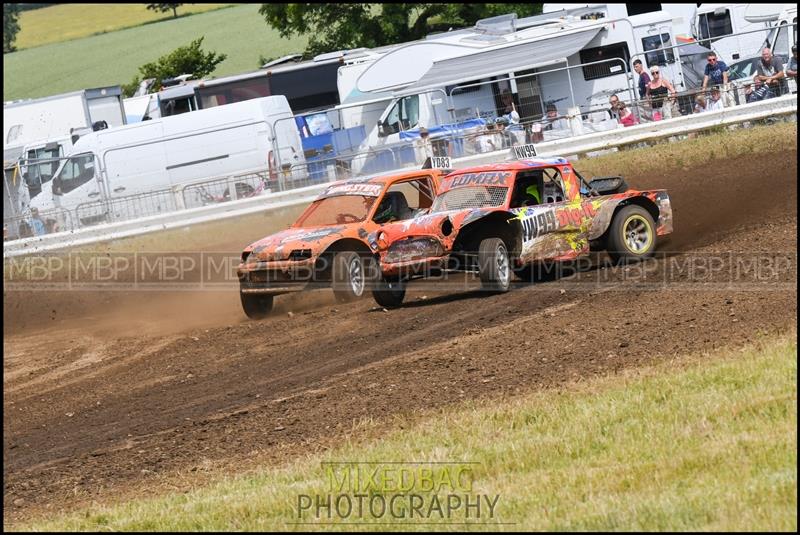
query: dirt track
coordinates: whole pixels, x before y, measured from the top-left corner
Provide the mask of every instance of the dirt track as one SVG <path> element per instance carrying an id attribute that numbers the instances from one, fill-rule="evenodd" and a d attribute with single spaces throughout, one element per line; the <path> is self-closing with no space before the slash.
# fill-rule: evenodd
<path id="1" fill-rule="evenodd" d="M 667 187 L 673 200 L 676 234 L 659 249 L 675 253 L 657 262 L 652 277 L 663 276 L 671 264 L 692 255 L 754 251 L 777 252 L 790 268 L 776 279 L 761 283 L 750 270 L 731 288 L 700 284 L 698 273 L 678 272 L 667 287 L 637 287 L 623 269 L 592 269 L 566 280 L 517 287 L 506 295 L 484 296 L 475 291 L 435 292 L 419 282 L 404 308 L 390 312 L 372 311 L 372 300 L 338 306 L 328 291 L 281 299 L 276 317 L 252 323 L 243 318 L 236 293 L 174 294 L 5 294 L 4 299 L 4 501 L 6 522 L 48 507 L 70 507 L 89 499 L 102 499 L 143 488 L 156 478 L 223 461 L 232 465 L 253 457 L 279 460 L 332 444 L 360 418 L 379 418 L 431 408 L 468 398 L 511 394 L 692 352 L 740 343 L 790 328 L 796 321 L 797 153 L 778 153 L 714 162 L 702 169 L 628 178 L 633 187 Z M 764 162 L 782 163 L 765 171 Z M 736 261 L 725 255 L 726 267 Z"/>

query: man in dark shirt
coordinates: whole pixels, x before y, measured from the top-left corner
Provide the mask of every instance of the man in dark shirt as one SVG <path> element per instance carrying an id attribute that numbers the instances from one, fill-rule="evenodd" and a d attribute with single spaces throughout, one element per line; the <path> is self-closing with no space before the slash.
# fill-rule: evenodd
<path id="1" fill-rule="evenodd" d="M 765 47 L 762 51 L 762 58 L 757 64 L 757 71 L 755 79 L 768 86 L 771 91 L 777 96 L 782 95 L 781 86 L 781 80 L 784 76 L 783 68 L 783 64 L 778 58 L 774 56 L 769 48 Z"/>
<path id="2" fill-rule="evenodd" d="M 639 87 L 639 94 L 641 99 L 645 99 L 647 85 L 651 80 L 650 76 L 647 73 L 643 68 L 642 61 L 638 59 L 636 59 L 633 64 L 634 71 L 639 75 L 638 85 Z"/>
<path id="3" fill-rule="evenodd" d="M 702 89 L 706 90 L 709 80 L 712 81 L 711 86 L 725 86 L 728 82 L 728 67 L 724 62 L 719 61 L 715 52 L 712 51 L 708 53 L 708 61 L 704 71 L 704 76 L 702 85 Z"/>

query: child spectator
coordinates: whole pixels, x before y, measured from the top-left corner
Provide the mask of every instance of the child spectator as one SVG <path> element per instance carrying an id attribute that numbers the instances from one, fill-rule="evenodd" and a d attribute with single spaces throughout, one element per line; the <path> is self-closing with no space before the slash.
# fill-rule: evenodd
<path id="1" fill-rule="evenodd" d="M 707 105 L 705 97 L 701 94 L 698 94 L 695 98 L 694 113 L 701 113 L 706 111 L 706 107 Z"/>
<path id="2" fill-rule="evenodd" d="M 721 99 L 721 93 L 719 87 L 714 87 L 711 91 L 711 97 L 706 106 L 706 111 L 715 111 L 722 110 L 724 107 L 723 103 Z"/>

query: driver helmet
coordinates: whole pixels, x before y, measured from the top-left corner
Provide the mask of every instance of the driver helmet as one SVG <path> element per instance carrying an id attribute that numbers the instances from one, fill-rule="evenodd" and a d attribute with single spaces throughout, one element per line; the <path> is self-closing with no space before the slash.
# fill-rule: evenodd
<path id="1" fill-rule="evenodd" d="M 536 184 L 535 184 L 528 186 L 525 191 L 527 192 L 525 193 L 535 198 L 538 204 L 541 204 L 541 199 L 538 187 Z"/>

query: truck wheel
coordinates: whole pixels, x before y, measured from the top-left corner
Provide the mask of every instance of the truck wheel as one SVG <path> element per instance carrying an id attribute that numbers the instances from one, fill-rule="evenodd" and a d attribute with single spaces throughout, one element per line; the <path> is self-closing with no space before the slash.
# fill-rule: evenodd
<path id="1" fill-rule="evenodd" d="M 336 299 L 341 302 L 348 302 L 356 300 L 363 296 L 366 285 L 366 264 L 363 257 L 357 253 L 352 251 L 342 251 L 335 254 L 333 262 L 333 289 Z"/>
<path id="2" fill-rule="evenodd" d="M 622 208 L 615 216 L 610 226 L 607 241 L 607 250 L 612 260 L 616 263 L 628 263 L 641 260 L 652 255 L 656 245 L 656 234 L 654 220 L 650 213 L 642 207 L 637 205 L 629 205 Z"/>
<path id="3" fill-rule="evenodd" d="M 498 238 L 488 238 L 481 241 L 478 254 L 479 266 L 479 273 L 484 289 L 496 292 L 505 292 L 509 290 L 511 277 L 511 267 L 508 251 L 502 239 Z"/>
<path id="4" fill-rule="evenodd" d="M 269 315 L 273 307 L 274 295 L 254 294 L 240 293 L 242 307 L 246 315 L 251 319 L 262 319 Z"/>
<path id="5" fill-rule="evenodd" d="M 401 306 L 405 296 L 406 290 L 406 283 L 400 280 L 389 281 L 382 279 L 376 283 L 372 293 L 374 299 L 378 305 L 388 308 L 396 308 Z"/>

